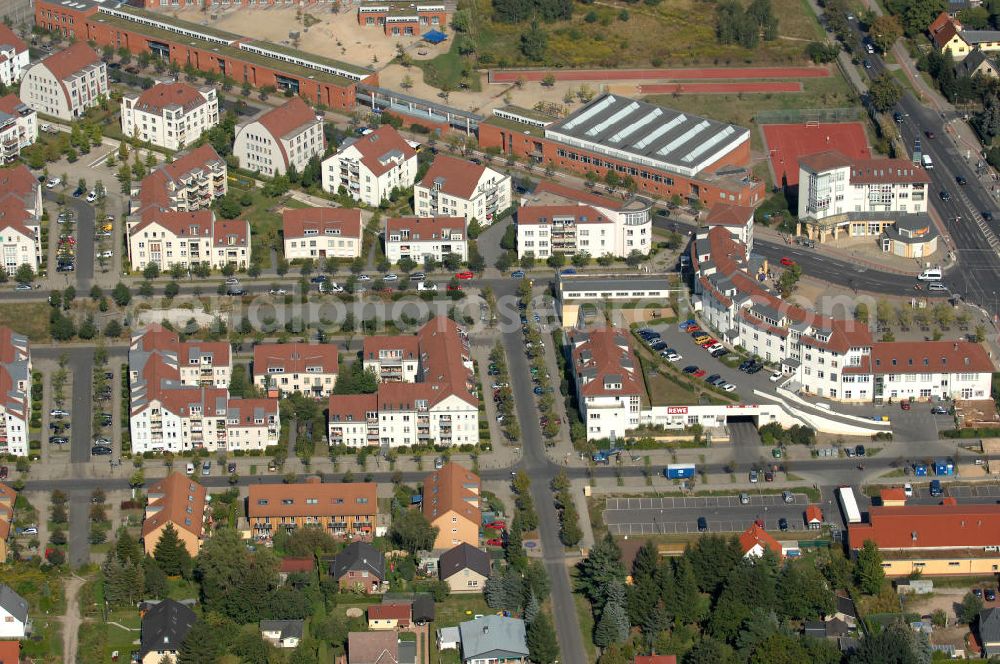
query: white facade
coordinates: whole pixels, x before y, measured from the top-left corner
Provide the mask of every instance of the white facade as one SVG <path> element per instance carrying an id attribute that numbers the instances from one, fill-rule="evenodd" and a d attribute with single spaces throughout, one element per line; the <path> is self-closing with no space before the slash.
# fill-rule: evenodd
<path id="1" fill-rule="evenodd" d="M 284 252 L 286 260 L 306 259 L 321 260 L 328 258 L 355 258 L 361 255 L 363 245 L 362 234 L 362 218 L 360 209 L 336 208 L 288 208 L 283 213 L 283 234 Z"/>
<path id="2" fill-rule="evenodd" d="M 30 396 L 32 367 L 28 339 L 3 326 L 0 330 L 0 387 L 3 391 L 0 395 L 0 455 L 5 454 L 24 458 L 29 455 L 29 432 L 31 413 L 31 403 Z"/>
<path id="3" fill-rule="evenodd" d="M 106 64 L 83 42 L 76 42 L 64 51 L 52 55 L 27 69 L 20 86 L 20 98 L 27 106 L 39 112 L 67 121 L 83 116 L 88 108 L 96 106 L 109 92 Z"/>
<path id="4" fill-rule="evenodd" d="M 121 123 L 123 135 L 171 150 L 180 150 L 193 144 L 204 132 L 218 124 L 220 118 L 216 90 L 208 86 L 198 89 L 183 83 L 161 83 L 141 93 L 130 92 L 123 95 L 121 106 Z"/>
<path id="5" fill-rule="evenodd" d="M 466 236 L 466 221 L 459 217 L 443 217 L 429 218 L 404 217 L 387 219 L 386 224 L 384 245 L 386 258 L 392 263 L 398 263 L 400 259 L 406 257 L 420 264 L 427 256 L 439 262 L 449 253 L 457 254 L 463 262 L 468 261 L 468 244 Z"/>
<path id="6" fill-rule="evenodd" d="M 888 212 L 919 213 L 927 211 L 927 199 L 930 180 L 925 170 L 909 161 L 901 159 L 851 160 L 836 152 L 828 152 L 801 158 L 799 165 L 799 218 L 820 220 L 847 213 L 884 213 Z"/>
<path id="7" fill-rule="evenodd" d="M 377 130 L 361 137 L 345 141 L 338 152 L 322 162 L 322 184 L 324 191 L 336 194 L 342 186 L 350 196 L 364 204 L 376 207 L 388 198 L 393 189 L 406 189 L 414 185 L 417 172 L 417 153 L 391 125 L 384 125 Z"/>
<path id="8" fill-rule="evenodd" d="M 475 219 L 483 226 L 489 225 L 497 214 L 509 208 L 512 203 L 512 186 L 510 176 L 460 159 L 439 155 L 423 179 L 414 187 L 415 213 L 421 217 L 464 217 L 467 222 Z"/>
<path id="9" fill-rule="evenodd" d="M 630 345 L 627 330 L 609 327 L 571 331 L 568 338 L 571 366 L 581 418 L 586 428 L 588 440 L 597 440 L 623 436 L 625 432 L 636 428 L 640 425 L 643 390 L 638 372 L 638 363 Z"/>
<path id="10" fill-rule="evenodd" d="M 250 231 L 249 222 L 240 220 L 217 220 L 209 209 L 192 212 L 162 212 L 150 210 L 144 213 L 142 221 L 132 220 L 128 222 L 128 240 L 129 258 L 132 269 L 140 271 L 153 262 L 157 264 L 161 271 L 167 271 L 177 264 L 188 270 L 205 262 L 211 269 L 221 269 L 228 264 L 233 264 L 239 269 L 245 269 L 250 264 L 251 256 Z"/>
<path id="11" fill-rule="evenodd" d="M 323 123 L 305 103 L 301 98 L 295 97 L 283 106 L 265 113 L 254 120 L 237 128 L 234 142 L 233 153 L 238 159 L 242 168 L 271 177 L 285 174 L 291 166 L 301 173 L 312 156 L 322 157 L 325 151 Z"/>
<path id="12" fill-rule="evenodd" d="M 9 586 L 0 584 L 0 639 L 22 639 L 26 637 L 27 627 L 30 622 L 28 615 L 28 606 L 26 600 L 15 592 Z"/>
<path id="13" fill-rule="evenodd" d="M 0 100 L 0 152 L 5 163 L 14 162 L 20 155 L 21 150 L 31 145 L 37 140 L 38 134 L 37 112 L 23 104 L 15 95 L 10 95 Z M 5 103 L 9 100 L 17 103 L 11 108 Z"/>
<path id="14" fill-rule="evenodd" d="M 517 252 L 519 259 L 530 253 L 536 258 L 544 260 L 555 254 L 571 255 L 585 253 L 595 258 L 607 255 L 624 258 L 635 250 L 645 255 L 650 252 L 652 237 L 652 224 L 649 205 L 639 203 L 634 209 L 622 210 L 599 208 L 590 205 L 522 206 L 517 210 Z"/>
<path id="15" fill-rule="evenodd" d="M 24 164 L 12 168 L 0 169 L 0 260 L 3 268 L 8 275 L 13 275 L 21 265 L 29 265 L 37 275 L 41 259 L 41 216 L 43 212 L 41 187 L 38 181 Z"/>
<path id="16" fill-rule="evenodd" d="M 18 82 L 29 65 L 29 51 L 26 44 L 8 26 L 4 25 L 0 28 L 0 64 L 0 82 L 7 87 L 13 86 Z"/>
<path id="17" fill-rule="evenodd" d="M 6 224 L 0 221 L 0 250 L 2 254 L 3 268 L 9 276 L 13 276 L 21 265 L 30 265 L 36 274 L 39 267 L 38 256 L 40 249 L 40 231 L 38 226 L 26 227 L 20 224 Z"/>

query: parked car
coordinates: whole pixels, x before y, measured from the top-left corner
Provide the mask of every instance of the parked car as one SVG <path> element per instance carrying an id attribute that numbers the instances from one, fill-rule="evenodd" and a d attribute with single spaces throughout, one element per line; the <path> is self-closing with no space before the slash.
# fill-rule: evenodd
<path id="1" fill-rule="evenodd" d="M 50 412 L 50 417 L 60 418 L 70 415 L 67 411 L 60 409 L 52 409 Z"/>
<path id="2" fill-rule="evenodd" d="M 455 278 L 462 280 L 470 280 L 474 278 L 473 272 L 469 270 L 465 270 L 456 273 Z"/>
<path id="3" fill-rule="evenodd" d="M 510 276 L 514 279 L 524 279 L 525 277 L 525 272 L 520 270 L 512 272 Z"/>
<path id="4" fill-rule="evenodd" d="M 782 498 L 784 503 L 790 503 L 794 502 L 794 497 L 791 492 L 786 490 L 782 492 Z"/>
<path id="5" fill-rule="evenodd" d="M 205 476 L 209 475 L 211 471 L 211 461 L 206 461 L 202 464 L 201 475 Z"/>
<path id="6" fill-rule="evenodd" d="M 984 591 L 984 599 L 989 602 L 992 602 L 996 600 L 996 591 L 992 588 L 986 588 Z"/>
<path id="7" fill-rule="evenodd" d="M 37 535 L 38 531 L 37 527 L 33 526 L 29 526 L 20 531 L 20 534 L 25 535 Z"/>
<path id="8" fill-rule="evenodd" d="M 904 492 L 904 496 L 908 498 L 913 496 L 913 488 L 911 483 L 905 483 L 903 487 Z"/>
<path id="9" fill-rule="evenodd" d="M 500 538 L 491 538 L 486 540 L 486 544 L 490 546 L 503 547 L 503 540 Z"/>
<path id="10" fill-rule="evenodd" d="M 234 462 L 229 462 L 227 466 L 227 471 L 231 474 L 235 474 L 237 471 L 237 464 Z"/>
<path id="11" fill-rule="evenodd" d="M 697 518 L 697 522 L 698 532 L 707 532 L 708 526 L 707 519 L 703 516 Z"/>
<path id="12" fill-rule="evenodd" d="M 774 371 L 769 378 L 770 382 L 778 382 L 785 376 L 779 371 Z"/>
<path id="13" fill-rule="evenodd" d="M 788 529 L 788 522 L 786 518 L 782 517 L 783 518 L 779 518 L 778 524 L 779 526 L 779 530 L 782 531 L 787 531 Z"/>
<path id="14" fill-rule="evenodd" d="M 92 203 L 96 202 L 98 198 L 98 193 L 97 195 L 96 191 L 91 190 L 87 195 L 86 200 L 88 203 Z"/>
<path id="15" fill-rule="evenodd" d="M 5 480 L 9 477 L 8 476 L 9 471 L 7 466 L 0 466 L 0 480 Z"/>
<path id="16" fill-rule="evenodd" d="M 46 183 L 46 188 L 52 189 L 61 184 L 62 180 L 58 177 L 50 177 Z"/>
<path id="17" fill-rule="evenodd" d="M 741 504 L 749 504 L 750 502 L 750 497 L 748 493 L 743 492 L 739 494 L 739 500 Z"/>
<path id="18" fill-rule="evenodd" d="M 931 414 L 936 415 L 947 415 L 950 413 L 946 407 L 938 405 L 931 408 Z"/>
<path id="19" fill-rule="evenodd" d="M 109 447 L 103 446 L 94 446 L 91 451 L 93 455 L 111 455 L 113 450 Z"/>

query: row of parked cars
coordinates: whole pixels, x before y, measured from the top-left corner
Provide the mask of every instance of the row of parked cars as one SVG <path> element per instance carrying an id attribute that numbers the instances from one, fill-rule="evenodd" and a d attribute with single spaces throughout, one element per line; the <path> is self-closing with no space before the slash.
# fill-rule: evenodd
<path id="1" fill-rule="evenodd" d="M 719 358 L 726 356 L 730 353 L 722 344 L 712 337 L 698 326 L 696 321 L 690 319 L 679 324 L 680 330 L 689 334 L 695 342 L 708 352 L 712 357 Z"/>
<path id="2" fill-rule="evenodd" d="M 647 344 L 652 350 L 658 352 L 661 357 L 673 362 L 679 361 L 682 357 L 676 350 L 669 348 L 667 343 L 662 340 L 662 335 L 658 332 L 649 328 L 639 329 L 637 333 Z"/>

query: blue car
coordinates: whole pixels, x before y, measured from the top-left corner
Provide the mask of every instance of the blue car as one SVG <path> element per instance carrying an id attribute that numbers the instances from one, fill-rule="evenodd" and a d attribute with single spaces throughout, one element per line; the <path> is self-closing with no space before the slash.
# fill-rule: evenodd
<path id="1" fill-rule="evenodd" d="M 525 276 L 525 272 L 520 270 L 519 270 L 512 273 L 511 276 L 514 279 L 523 279 Z"/>
<path id="2" fill-rule="evenodd" d="M 568 268 L 561 271 L 560 274 L 566 276 L 571 275 L 575 275 L 577 274 L 577 270 L 572 268 Z"/>

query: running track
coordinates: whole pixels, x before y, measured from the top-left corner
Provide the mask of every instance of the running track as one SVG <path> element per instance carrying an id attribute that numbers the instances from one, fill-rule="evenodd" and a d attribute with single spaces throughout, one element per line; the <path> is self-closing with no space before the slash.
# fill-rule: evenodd
<path id="1" fill-rule="evenodd" d="M 664 93 L 673 94 L 738 93 L 803 92 L 803 83 L 794 81 L 754 81 L 750 82 L 698 83 L 644 84 L 638 86 L 640 94 L 659 94 Z"/>
<path id="2" fill-rule="evenodd" d="M 601 81 L 612 82 L 626 80 L 693 80 L 718 79 L 816 78 L 831 76 L 828 67 L 764 67 L 762 68 L 719 68 L 631 69 L 592 69 L 570 70 L 553 69 L 531 70 L 490 70 L 489 79 L 491 83 L 512 83 L 520 79 L 527 81 L 540 81 L 550 74 L 558 81 Z"/>

